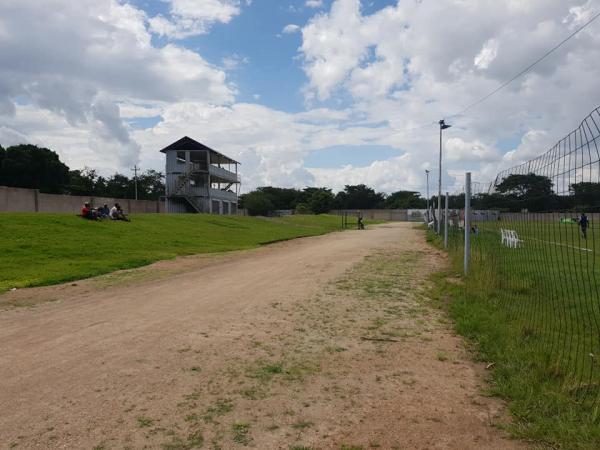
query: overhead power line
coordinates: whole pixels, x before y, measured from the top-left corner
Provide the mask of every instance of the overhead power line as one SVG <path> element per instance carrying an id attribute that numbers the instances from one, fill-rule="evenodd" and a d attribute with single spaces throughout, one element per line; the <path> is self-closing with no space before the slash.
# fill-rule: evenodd
<path id="1" fill-rule="evenodd" d="M 509 85 L 513 82 L 533 69 L 538 64 L 569 41 L 597 19 L 600 17 L 600 13 L 597 13 L 588 21 L 551 49 L 549 50 L 534 62 L 505 82 L 489 93 L 466 107 L 461 111 L 448 117 L 454 117 L 462 115 L 474 107 L 482 103 Z"/>

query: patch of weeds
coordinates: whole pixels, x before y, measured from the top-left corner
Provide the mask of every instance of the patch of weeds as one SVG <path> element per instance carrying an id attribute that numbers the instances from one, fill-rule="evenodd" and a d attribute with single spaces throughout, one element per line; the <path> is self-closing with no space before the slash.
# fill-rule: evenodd
<path id="1" fill-rule="evenodd" d="M 250 424 L 246 422 L 237 422 L 233 424 L 232 423 L 233 441 L 239 444 L 247 445 L 252 441 L 249 435 L 250 429 Z"/>
<path id="2" fill-rule="evenodd" d="M 441 351 L 437 353 L 437 358 L 438 360 L 443 362 L 448 360 L 448 356 L 445 354 L 446 353 Z"/>
<path id="3" fill-rule="evenodd" d="M 382 318 L 377 318 L 373 320 L 371 325 L 366 329 L 371 330 L 375 330 L 380 328 L 386 324 L 387 322 L 388 321 Z"/>
<path id="4" fill-rule="evenodd" d="M 194 413 L 186 416 L 184 420 L 187 422 L 196 423 L 198 422 L 199 418 L 197 414 L 195 413 Z"/>
<path id="5" fill-rule="evenodd" d="M 263 382 L 268 382 L 276 375 L 283 373 L 283 363 L 270 363 L 261 365 L 256 369 L 250 372 L 249 377 L 257 379 Z"/>
<path id="6" fill-rule="evenodd" d="M 273 425 L 269 425 L 266 429 L 268 431 L 274 431 L 280 428 L 280 426 L 275 424 L 271 424 Z"/>
<path id="7" fill-rule="evenodd" d="M 197 373 L 201 371 L 201 368 L 198 366 L 193 366 L 188 370 L 192 372 L 197 372 Z"/>
<path id="8" fill-rule="evenodd" d="M 186 440 L 183 439 L 179 436 L 174 436 L 170 442 L 162 444 L 161 446 L 163 450 L 190 450 L 202 447 L 204 444 L 204 438 L 201 430 L 198 430 L 190 434 L 189 434 Z"/>
<path id="9" fill-rule="evenodd" d="M 343 347 L 337 346 L 328 346 L 327 348 L 326 346 L 326 351 L 330 353 L 338 353 L 342 352 L 347 351 L 347 349 Z"/>
<path id="10" fill-rule="evenodd" d="M 185 353 L 190 351 L 191 350 L 191 346 L 188 346 L 181 348 L 176 351 L 179 353 Z"/>
<path id="11" fill-rule="evenodd" d="M 208 407 L 203 417 L 204 423 L 210 423 L 214 422 L 214 416 L 221 416 L 226 414 L 233 410 L 234 406 L 231 400 L 227 399 L 218 399 L 212 406 Z"/>
<path id="12" fill-rule="evenodd" d="M 250 388 L 248 388 L 240 391 L 240 394 L 245 398 L 251 400 L 255 400 L 262 399 L 266 397 L 266 395 L 263 391 L 258 389 L 254 387 Z"/>
<path id="13" fill-rule="evenodd" d="M 363 446 L 358 445 L 352 445 L 342 444 L 340 448 L 340 450 L 365 450 Z"/>
<path id="14" fill-rule="evenodd" d="M 200 397 L 200 393 L 196 391 L 192 392 L 192 393 L 184 395 L 184 399 L 188 401 L 194 401 L 199 399 Z"/>
<path id="15" fill-rule="evenodd" d="M 146 417 L 140 416 L 138 417 L 137 418 L 138 426 L 141 428 L 153 426 L 154 420 Z"/>
<path id="16" fill-rule="evenodd" d="M 290 382 L 295 381 L 303 381 L 306 376 L 319 372 L 320 368 L 315 362 L 309 361 L 303 361 L 290 365 L 285 371 L 285 379 Z"/>
<path id="17" fill-rule="evenodd" d="M 290 446 L 290 450 L 313 450 L 313 447 L 309 447 L 300 445 L 296 445 L 294 446 Z"/>
<path id="18" fill-rule="evenodd" d="M 202 446 L 204 442 L 204 438 L 202 433 L 201 430 L 197 430 L 189 435 L 188 438 L 187 442 L 190 447 L 191 448 L 202 447 Z"/>
<path id="19" fill-rule="evenodd" d="M 310 421 L 300 421 L 293 424 L 292 423 L 292 428 L 302 430 L 310 427 L 314 425 L 314 423 Z"/>

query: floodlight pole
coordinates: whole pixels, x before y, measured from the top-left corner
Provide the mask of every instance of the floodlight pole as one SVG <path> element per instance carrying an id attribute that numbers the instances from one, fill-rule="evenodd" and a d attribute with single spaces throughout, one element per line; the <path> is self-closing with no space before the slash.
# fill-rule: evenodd
<path id="1" fill-rule="evenodd" d="M 448 248 L 448 225 L 449 203 L 449 194 L 450 193 L 446 192 L 445 199 L 445 204 L 444 225 L 444 248 Z"/>
<path id="2" fill-rule="evenodd" d="M 427 184 L 427 221 L 429 225 L 430 219 L 430 205 L 429 186 L 429 175 L 430 171 L 429 170 L 425 170 L 426 174 Z"/>
<path id="3" fill-rule="evenodd" d="M 442 191 L 442 165 L 443 131 L 444 130 L 451 127 L 451 125 L 447 125 L 444 120 L 439 120 L 440 130 L 440 136 L 439 159 L 439 169 L 438 192 L 438 205 L 437 234 L 441 234 L 441 223 L 440 221 L 441 217 L 442 205 L 441 201 Z"/>

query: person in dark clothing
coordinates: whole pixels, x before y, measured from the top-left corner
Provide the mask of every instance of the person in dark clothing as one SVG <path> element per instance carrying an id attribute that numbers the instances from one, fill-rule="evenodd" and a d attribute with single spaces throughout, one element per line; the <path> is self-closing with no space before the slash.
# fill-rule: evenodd
<path id="1" fill-rule="evenodd" d="M 363 230 L 365 229 L 363 221 L 363 217 L 361 212 L 358 213 L 358 218 L 357 222 L 358 230 Z"/>
<path id="2" fill-rule="evenodd" d="M 104 204 L 102 207 L 98 208 L 98 214 L 101 219 L 105 219 L 109 218 L 110 210 L 107 204 Z"/>
<path id="3" fill-rule="evenodd" d="M 582 213 L 579 219 L 579 226 L 580 226 L 583 237 L 587 240 L 587 229 L 589 225 L 589 221 L 585 213 Z"/>

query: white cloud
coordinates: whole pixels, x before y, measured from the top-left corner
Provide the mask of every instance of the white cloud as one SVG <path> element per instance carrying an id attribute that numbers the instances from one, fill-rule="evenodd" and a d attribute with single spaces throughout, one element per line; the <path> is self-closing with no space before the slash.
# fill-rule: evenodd
<path id="1" fill-rule="evenodd" d="M 154 48 L 150 28 L 171 38 L 207 32 L 215 23 L 229 23 L 240 11 L 240 2 L 171 2 L 169 16 L 148 19 L 144 12 L 118 0 L 49 0 L 42 6 L 35 0 L 5 0 L 0 5 L 0 143 L 6 145 L 26 140 L 55 148 L 74 167 L 125 168 L 139 156 L 143 167 L 164 168 L 164 157 L 157 150 L 186 134 L 242 161 L 243 189 L 269 184 L 285 186 L 326 185 L 339 189 L 345 184 L 365 182 L 379 190 L 425 189 L 424 169 L 432 170 L 432 185 L 437 182 L 438 128 L 435 122 L 445 116 L 453 127 L 445 132 L 443 186 L 460 189 L 467 169 L 477 181 L 493 180 L 499 170 L 538 155 L 575 127 L 598 102 L 597 81 L 600 70 L 600 31 L 591 26 L 524 77 L 464 116 L 448 117 L 498 86 L 590 17 L 591 2 L 583 0 L 473 1 L 400 2 L 370 14 L 365 13 L 359 0 L 336 0 L 328 11 L 316 13 L 302 29 L 301 64 L 307 76 L 305 111 L 290 114 L 257 104 L 235 103 L 236 91 L 225 74 L 245 62 L 230 49 L 220 68 L 210 64 L 199 54 L 174 43 Z M 401 156 L 359 167 L 340 164 L 340 168 L 306 168 L 304 161 L 309 154 L 333 146 L 387 146 L 403 151 Z M 132 130 L 123 119 L 159 117 L 161 121 L 152 128 Z M 505 154 L 507 142 L 519 141 Z M 61 15 L 47 14 L 48 9 L 62 11 Z"/>
<path id="2" fill-rule="evenodd" d="M 227 82 L 225 72 L 207 63 L 199 54 L 172 44 L 160 48 L 152 47 L 151 37 L 145 26 L 145 13 L 127 4 L 122 4 L 114 0 L 81 0 L 75 3 L 64 0 L 53 0 L 40 7 L 40 3 L 34 0 L 0 2 L 0 27 L 10 38 L 0 40 L 0 113 L 2 124 L 12 123 L 12 134 L 28 132 L 38 135 L 26 122 L 21 125 L 13 118 L 24 118 L 17 111 L 15 104 L 17 98 L 25 99 L 28 104 L 63 117 L 71 127 L 79 127 L 87 132 L 88 146 L 114 158 L 113 167 L 130 164 L 138 159 L 139 145 L 130 138 L 130 132 L 122 119 L 123 108 L 119 104 L 145 104 L 153 109 L 158 102 L 170 102 L 193 98 L 205 102 L 224 103 L 233 102 L 235 91 Z M 42 116 L 40 120 L 58 121 L 57 117 Z M 48 14 L 48 10 L 61 11 L 61 14 Z M 125 111 L 126 116 L 131 117 L 131 111 Z M 50 137 L 49 142 L 58 142 Z"/>
<path id="3" fill-rule="evenodd" d="M 308 0 L 305 2 L 305 6 L 309 8 L 319 8 L 323 6 L 323 0 Z"/>
<path id="4" fill-rule="evenodd" d="M 303 42 L 300 51 L 308 81 L 304 91 L 309 105 L 318 106 L 320 101 L 341 102 L 344 106 L 376 123 L 389 123 L 392 133 L 373 139 L 378 143 L 404 150 L 413 157 L 400 162 L 418 174 L 423 167 L 436 167 L 438 129 L 436 120 L 447 117 L 485 95 L 536 59 L 590 17 L 590 2 L 581 0 L 477 1 L 400 2 L 369 15 L 364 14 L 359 0 L 336 0 L 328 13 L 315 15 L 302 30 Z M 524 77 L 465 115 L 449 118 L 454 127 L 445 133 L 445 184 L 462 183 L 464 171 L 471 170 L 478 177 L 492 179 L 499 170 L 523 159 L 539 155 L 572 129 L 597 105 L 597 81 L 594 76 L 600 69 L 600 32 L 590 27 Z M 503 158 L 498 142 L 520 136 L 528 129 L 546 132 L 545 139 L 536 141 L 535 151 L 530 143 L 531 135 L 526 133 L 521 146 Z M 338 170 L 340 176 L 365 172 L 365 167 Z M 372 175 L 379 166 L 373 164 L 368 173 Z"/>
<path id="5" fill-rule="evenodd" d="M 240 2 L 237 0 L 167 0 L 170 4 L 170 17 L 166 17 L 159 15 L 149 19 L 150 29 L 153 33 L 175 39 L 181 39 L 196 35 L 206 34 L 214 23 L 228 23 L 236 16 L 240 14 Z M 247 0 L 247 5 L 251 4 Z"/>
<path id="6" fill-rule="evenodd" d="M 293 24 L 288 24 L 283 28 L 282 33 L 287 34 L 292 34 L 300 31 L 301 27 L 297 25 Z"/>
<path id="7" fill-rule="evenodd" d="M 496 58 L 498 53 L 498 48 L 499 44 L 497 40 L 491 39 L 486 42 L 479 53 L 474 59 L 474 64 L 477 68 L 482 69 L 487 69 L 490 65 Z"/>
<path id="8" fill-rule="evenodd" d="M 474 162 L 491 162 L 500 160 L 500 155 L 495 151 L 484 143 L 477 141 L 471 142 L 467 142 L 460 138 L 456 137 L 453 137 L 446 140 L 445 145 L 445 153 L 448 161 L 459 162 L 466 164 Z"/>
<path id="9" fill-rule="evenodd" d="M 229 71 L 237 70 L 241 66 L 249 63 L 249 58 L 234 53 L 234 54 L 227 56 L 222 59 L 222 63 L 224 68 Z"/>

